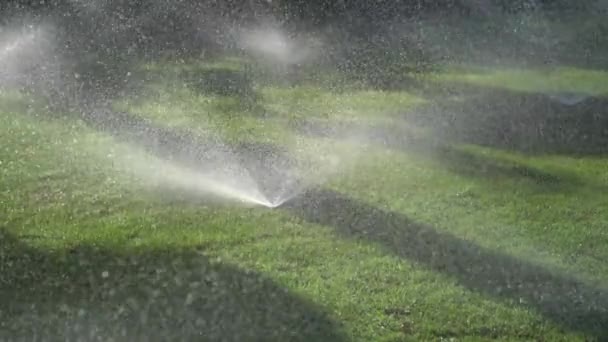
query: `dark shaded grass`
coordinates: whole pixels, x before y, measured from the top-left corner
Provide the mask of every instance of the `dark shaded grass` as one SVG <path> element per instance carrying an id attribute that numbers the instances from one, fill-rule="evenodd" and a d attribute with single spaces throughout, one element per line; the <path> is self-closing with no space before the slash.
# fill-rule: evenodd
<path id="1" fill-rule="evenodd" d="M 590 95 L 580 102 L 571 105 L 559 100 L 572 94 L 552 94 L 516 92 L 502 89 L 467 86 L 459 86 L 451 90 L 452 98 L 436 101 L 432 105 L 421 107 L 403 115 L 408 122 L 433 129 L 438 135 L 455 142 L 474 144 L 502 149 L 506 149 L 533 155 L 544 154 L 556 154 L 580 156 L 589 155 L 608 155 L 608 100 L 603 97 Z"/>
<path id="2" fill-rule="evenodd" d="M 231 266 L 205 256 L 204 251 L 188 250 L 148 250 L 122 251 L 85 245 L 77 246 L 66 251 L 43 252 L 28 246 L 19 239 L 4 231 L 0 231 L 0 338 L 14 341 L 49 340 L 100 340 L 145 341 L 187 340 L 224 341 L 338 341 L 343 340 L 340 329 L 321 309 L 276 283 L 256 273 Z"/>
<path id="3" fill-rule="evenodd" d="M 351 238 L 367 240 L 382 245 L 387 251 L 433 271 L 450 276 L 463 286 L 471 290 L 518 305 L 530 308 L 568 330 L 582 332 L 601 341 L 608 338 L 608 290 L 591 286 L 571 277 L 497 251 L 487 249 L 476 244 L 430 226 L 418 223 L 401 214 L 382 210 L 329 190 L 311 190 L 305 194 L 285 204 L 282 208 L 306 221 L 333 227 L 341 235 Z"/>

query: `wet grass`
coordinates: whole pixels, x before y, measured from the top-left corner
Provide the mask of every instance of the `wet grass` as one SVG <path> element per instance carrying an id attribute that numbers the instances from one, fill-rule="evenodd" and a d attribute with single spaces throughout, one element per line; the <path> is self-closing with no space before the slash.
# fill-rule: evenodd
<path id="1" fill-rule="evenodd" d="M 608 73 L 602 70 L 584 69 L 569 67 L 554 67 L 548 66 L 544 69 L 531 70 L 527 69 L 503 69 L 474 67 L 462 68 L 436 75 L 438 82 L 457 82 L 482 86 L 500 88 L 531 93 L 554 93 L 563 92 L 587 94 L 591 96 L 608 94 L 608 86 L 606 82 L 608 78 Z"/>
<path id="2" fill-rule="evenodd" d="M 406 92 L 357 89 L 332 91 L 306 84 L 287 88 L 251 83 L 251 99 L 237 94 L 205 93 L 175 79 L 149 81 L 149 96 L 117 103 L 116 107 L 169 127 L 218 132 L 229 141 L 258 141 L 285 146 L 308 156 L 330 151 L 348 165 L 340 175 L 332 175 L 310 201 L 279 209 L 245 208 L 213 203 L 129 171 L 151 164 L 138 150 L 73 119 L 47 118 L 44 106 L 5 92 L 0 110 L 0 231 L 0 338 L 31 340 L 34 336 L 115 338 L 119 340 L 197 338 L 236 340 L 358 340 L 362 341 L 441 340 L 525 340 L 570 341 L 606 338 L 608 259 L 607 210 L 608 161 L 602 156 L 535 155 L 442 140 L 430 130 L 418 129 L 403 115 L 438 99 L 417 97 Z M 301 136 L 291 129 L 291 122 L 307 119 L 326 123 L 347 121 L 363 125 L 409 126 L 420 137 L 400 146 L 388 146 L 361 133 L 337 144 L 331 137 Z M 575 89 L 597 88 L 592 77 L 576 78 Z M 238 70 L 231 61 L 197 68 Z M 484 81 L 503 85 L 507 73 L 501 73 Z M 526 74 L 541 84 L 541 72 Z"/>

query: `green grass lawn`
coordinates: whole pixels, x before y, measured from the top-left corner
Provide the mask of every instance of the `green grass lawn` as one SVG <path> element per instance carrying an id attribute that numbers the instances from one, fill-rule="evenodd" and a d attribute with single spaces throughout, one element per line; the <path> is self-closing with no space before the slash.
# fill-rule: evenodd
<path id="1" fill-rule="evenodd" d="M 515 91 L 530 92 L 573 92 L 584 93 L 592 95 L 606 95 L 608 92 L 608 86 L 606 82 L 608 78 L 608 73 L 604 71 L 579 69 L 579 68 L 566 67 L 548 68 L 544 70 L 509 69 L 475 68 L 470 68 L 463 70 L 457 70 L 436 75 L 437 80 L 445 82 L 460 82 L 492 87 L 500 87 Z"/>
<path id="2" fill-rule="evenodd" d="M 13 92 L 2 92 L 0 108 L 0 339 L 31 340 L 41 336 L 62 339 L 165 340 L 188 339 L 224 340 L 389 341 L 451 340 L 466 341 L 584 341 L 608 337 L 608 232 L 608 159 L 603 155 L 538 154 L 443 139 L 432 127 L 422 127 L 404 115 L 440 99 L 399 91 L 360 89 L 327 89 L 312 82 L 285 88 L 266 82 L 207 84 L 201 89 L 180 83 L 184 73 L 212 77 L 220 69 L 219 82 L 243 74 L 240 60 L 177 66 L 145 65 L 142 72 L 151 74 L 144 96 L 117 101 L 114 107 L 172 129 L 187 129 L 202 134 L 210 130 L 223 136 L 227 142 L 252 141 L 285 146 L 301 159 L 313 162 L 316 178 L 328 174 L 326 182 L 289 206 L 271 209 L 215 203 L 163 182 L 161 161 L 76 119 L 47 113 L 43 104 Z M 304 120 L 331 124 L 348 123 L 361 127 L 384 127 L 386 135 L 409 135 L 405 143 L 389 145 L 373 143 L 356 133 L 344 140 L 297 133 L 290 124 Z M 522 80 L 506 70 L 477 76 L 451 74 L 442 79 L 533 91 L 546 82 L 542 72 L 526 72 Z M 600 84 L 605 74 L 577 70 L 550 84 L 605 93 Z M 334 174 L 322 156 L 336 157 L 342 167 Z"/>

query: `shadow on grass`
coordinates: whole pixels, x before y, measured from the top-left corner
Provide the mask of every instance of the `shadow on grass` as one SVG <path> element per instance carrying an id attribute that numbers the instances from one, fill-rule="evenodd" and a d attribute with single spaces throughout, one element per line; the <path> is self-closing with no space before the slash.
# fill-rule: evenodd
<path id="1" fill-rule="evenodd" d="M 202 69 L 194 71 L 185 71 L 181 73 L 181 78 L 194 89 L 202 93 L 223 96 L 235 96 L 247 98 L 255 96 L 253 88 L 253 82 L 244 71 L 225 68 L 214 68 L 210 69 Z"/>
<path id="2" fill-rule="evenodd" d="M 254 88 L 252 76 L 244 70 L 235 70 L 227 68 L 212 68 L 190 71 L 183 71 L 179 78 L 192 89 L 195 93 L 214 96 L 219 96 L 231 100 L 222 102 L 216 110 L 223 113 L 260 116 L 266 115 L 269 113 L 260 102 L 260 97 Z"/>
<path id="3" fill-rule="evenodd" d="M 448 147 L 444 147 L 436 152 L 438 160 L 450 171 L 463 175 L 471 177 L 481 177 L 491 179 L 501 178 L 522 179 L 526 179 L 537 186 L 541 189 L 549 190 L 553 189 L 558 190 L 564 190 L 577 187 L 584 183 L 573 175 L 557 175 L 532 167 L 511 162 L 503 161 L 489 157 L 484 157 L 480 155 L 466 151 Z"/>
<path id="4" fill-rule="evenodd" d="M 405 115 L 408 122 L 433 129 L 438 135 L 452 141 L 512 150 L 530 154 L 608 155 L 608 100 L 605 98 L 573 93 L 530 94 L 492 88 L 488 89 L 463 85 L 453 88 L 452 98 L 437 101 L 432 105 L 417 109 Z"/>
<path id="5" fill-rule="evenodd" d="M 118 252 L 91 246 L 76 247 L 65 253 L 40 251 L 27 246 L 15 237 L 0 230 L 0 340 L 35 340 L 39 338 L 59 340 L 165 341 L 170 340 L 251 341 L 343 341 L 337 325 L 319 308 L 259 274 L 214 261 L 195 251 L 166 250 Z"/>
<path id="6" fill-rule="evenodd" d="M 338 233 L 349 238 L 363 239 L 378 243 L 392 253 L 430 270 L 450 276 L 468 289 L 535 310 L 550 320 L 569 330 L 582 332 L 605 341 L 608 337 L 608 290 L 592 287 L 574 278 L 551 271 L 541 266 L 489 249 L 426 225 L 418 223 L 399 213 L 384 211 L 329 190 L 313 190 L 285 204 L 282 208 L 307 221 L 335 228 Z"/>

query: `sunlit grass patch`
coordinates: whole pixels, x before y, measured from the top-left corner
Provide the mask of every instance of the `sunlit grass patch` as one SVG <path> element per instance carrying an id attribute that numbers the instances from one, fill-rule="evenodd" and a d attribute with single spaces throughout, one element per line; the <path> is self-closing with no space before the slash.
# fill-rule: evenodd
<path id="1" fill-rule="evenodd" d="M 308 87 L 283 88 L 269 87 L 260 90 L 267 106 L 276 112 L 289 116 L 300 118 L 322 118 L 355 121 L 361 120 L 370 121 L 391 119 L 396 114 L 401 113 L 425 102 L 425 100 L 406 92 L 370 90 L 334 92 L 322 88 Z"/>
<path id="2" fill-rule="evenodd" d="M 600 70 L 592 70 L 567 67 L 559 67 L 545 70 L 533 69 L 505 69 L 483 68 L 473 68 L 469 72 L 466 68 L 455 71 L 436 74 L 432 77 L 439 82 L 461 82 L 473 85 L 494 87 L 517 91 L 536 93 L 541 92 L 568 92 L 585 93 L 591 95 L 608 95 L 608 72 Z"/>
<path id="3" fill-rule="evenodd" d="M 376 122 L 390 122 L 402 113 L 418 105 L 424 104 L 425 100 L 406 92 L 396 92 L 369 90 L 333 90 L 318 86 L 306 85 L 285 87 L 256 84 L 253 79 L 249 94 L 221 95 L 202 91 L 180 82 L 179 77 L 171 80 L 158 80 L 148 83 L 142 97 L 135 100 L 126 98 L 115 103 L 114 108 L 154 120 L 158 124 L 176 128 L 205 132 L 212 130 L 230 141 L 250 140 L 288 144 L 295 138 L 289 130 L 289 125 L 296 120 L 337 120 L 370 124 Z"/>
<path id="4" fill-rule="evenodd" d="M 245 59 L 236 57 L 224 57 L 217 59 L 198 59 L 178 60 L 156 61 L 150 62 L 140 65 L 138 69 L 143 71 L 164 74 L 164 75 L 177 74 L 181 72 L 190 72 L 214 70 L 221 70 L 242 71 L 247 62 Z"/>

